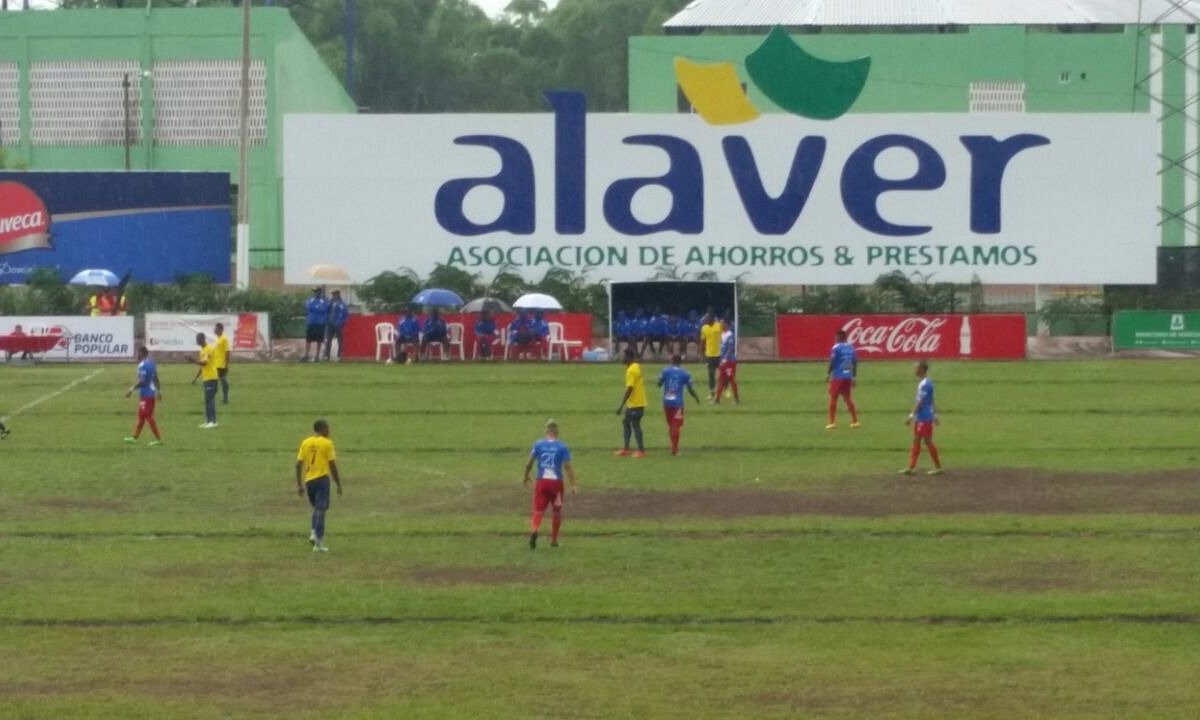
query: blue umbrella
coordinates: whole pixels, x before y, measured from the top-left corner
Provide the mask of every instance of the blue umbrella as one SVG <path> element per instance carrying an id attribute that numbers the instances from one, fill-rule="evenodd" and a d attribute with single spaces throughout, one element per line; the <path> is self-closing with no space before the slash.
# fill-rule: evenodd
<path id="1" fill-rule="evenodd" d="M 463 304 L 462 298 L 456 293 L 448 289 L 430 288 L 418 292 L 412 299 L 412 304 L 436 307 L 457 307 Z"/>
<path id="2" fill-rule="evenodd" d="M 69 284 L 74 285 L 109 287 L 115 287 L 121 282 L 116 274 L 105 269 L 94 269 L 85 269 L 78 272 L 69 280 Z"/>

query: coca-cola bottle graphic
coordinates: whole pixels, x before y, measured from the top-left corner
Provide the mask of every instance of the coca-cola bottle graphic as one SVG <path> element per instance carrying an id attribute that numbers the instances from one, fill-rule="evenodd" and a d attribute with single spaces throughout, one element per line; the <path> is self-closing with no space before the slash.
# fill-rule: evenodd
<path id="1" fill-rule="evenodd" d="M 964 315 L 962 319 L 959 336 L 960 356 L 970 356 L 972 353 L 972 340 L 969 316 Z"/>

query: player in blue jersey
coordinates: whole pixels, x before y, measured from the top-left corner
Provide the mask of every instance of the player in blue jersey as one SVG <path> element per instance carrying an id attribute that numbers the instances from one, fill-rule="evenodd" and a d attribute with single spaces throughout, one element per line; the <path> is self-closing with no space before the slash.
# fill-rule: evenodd
<path id="1" fill-rule="evenodd" d="M 851 419 L 850 427 L 857 430 L 860 426 L 855 405 L 851 397 L 852 389 L 856 382 L 858 360 L 853 346 L 848 342 L 845 330 L 840 329 L 835 332 L 835 343 L 831 351 L 826 379 L 829 383 L 828 423 L 825 429 L 832 430 L 837 428 L 836 416 L 838 397 L 843 398 Z"/>
<path id="2" fill-rule="evenodd" d="M 328 317 L 329 303 L 324 294 L 324 288 L 317 287 L 312 290 L 313 295 L 306 303 L 306 335 L 305 352 L 301 362 L 308 362 L 311 348 L 315 343 L 316 349 L 312 359 L 314 363 L 320 360 L 321 349 L 325 339 L 325 330 Z"/>
<path id="3" fill-rule="evenodd" d="M 693 388 L 691 375 L 681 367 L 682 357 L 678 352 L 671 356 L 671 364 L 663 369 L 657 382 L 663 393 L 662 399 L 664 412 L 668 426 L 672 455 L 678 455 L 681 430 L 684 423 L 684 391 L 690 394 L 696 402 L 701 401 Z"/>
<path id="4" fill-rule="evenodd" d="M 343 356 L 344 329 L 350 313 L 348 304 L 341 297 L 340 290 L 334 290 L 329 303 L 327 319 L 325 330 L 325 340 L 324 355 L 326 361 L 330 361 L 333 342 L 336 338 L 338 345 L 337 355 L 333 356 L 339 362 Z"/>
<path id="5" fill-rule="evenodd" d="M 931 475 L 940 475 L 943 471 L 937 449 L 933 441 L 933 426 L 939 423 L 934 398 L 934 384 L 928 376 L 928 363 L 922 360 L 915 365 L 915 376 L 920 378 L 917 389 L 915 406 L 905 421 L 906 425 L 912 424 L 914 428 L 914 436 L 908 466 L 900 471 L 901 474 L 910 475 L 914 474 L 923 439 L 935 467 L 927 472 Z"/>
<path id="6" fill-rule="evenodd" d="M 410 363 L 416 361 L 417 351 L 417 346 L 420 340 L 420 323 L 412 310 L 408 309 L 404 312 L 403 317 L 397 320 L 395 334 L 395 343 L 394 356 L 397 363 Z"/>
<path id="7" fill-rule="evenodd" d="M 578 491 L 569 448 L 559 438 L 558 424 L 552 419 L 545 423 L 545 436 L 534 443 L 524 469 L 523 483 L 528 488 L 531 482 L 530 473 L 536 462 L 537 470 L 537 482 L 533 489 L 533 504 L 530 527 L 529 545 L 531 550 L 536 549 L 541 524 L 547 506 L 552 507 L 552 526 L 551 547 L 557 547 L 562 520 L 564 477 L 570 482 L 570 488 L 573 495 Z"/>
<path id="8" fill-rule="evenodd" d="M 740 404 L 738 385 L 736 380 L 737 360 L 737 339 L 728 319 L 722 319 L 721 324 L 720 348 L 717 385 L 713 400 L 713 404 L 719 404 L 723 393 L 728 389 L 732 394 L 734 404 Z"/>
<path id="9" fill-rule="evenodd" d="M 162 444 L 161 436 L 154 417 L 156 401 L 161 398 L 161 392 L 155 360 L 150 359 L 148 349 L 143 346 L 138 349 L 137 357 L 139 362 L 137 369 L 137 375 L 135 383 L 127 390 L 126 397 L 130 396 L 136 389 L 139 393 L 139 401 L 136 426 L 132 435 L 124 438 L 126 443 L 135 444 L 138 440 L 144 424 L 148 424 L 155 438 L 149 445 L 158 446 Z"/>

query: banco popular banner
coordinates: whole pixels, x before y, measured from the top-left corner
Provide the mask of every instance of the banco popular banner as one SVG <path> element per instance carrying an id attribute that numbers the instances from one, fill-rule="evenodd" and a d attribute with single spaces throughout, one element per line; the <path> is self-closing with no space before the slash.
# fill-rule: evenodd
<path id="1" fill-rule="evenodd" d="M 776 332 L 778 357 L 785 359 L 827 359 L 834 343 L 836 330 L 846 330 L 848 340 L 856 349 L 860 362 L 876 359 L 1019 359 L 1026 357 L 1026 316 L 1017 314 L 956 315 L 777 315 Z"/>
<path id="2" fill-rule="evenodd" d="M 155 352 L 193 352 L 197 350 L 196 335 L 203 332 L 210 343 L 215 337 L 215 324 L 222 323 L 225 336 L 229 339 L 233 351 L 247 351 L 270 352 L 270 316 L 265 313 L 199 314 L 148 313 L 145 317 L 145 341 L 148 348 Z"/>
<path id="3" fill-rule="evenodd" d="M 130 316 L 107 317 L 71 316 L 0 316 L 0 334 L 11 335 L 18 328 L 27 335 L 46 334 L 62 336 L 60 342 L 42 357 L 46 359 L 69 360 L 103 360 L 132 359 L 134 355 L 134 318 Z"/>
<path id="4" fill-rule="evenodd" d="M 405 266 L 425 275 L 440 263 L 489 277 L 502 267 L 538 280 L 553 266 L 614 280 L 646 280 L 662 266 L 756 283 L 865 284 L 890 271 L 919 272 L 940 281 L 1002 283 L 1153 283 L 1157 243 L 1158 127 L 1149 114 L 857 114 L 822 122 L 779 113 L 734 126 L 712 126 L 694 114 L 588 114 L 582 94 L 546 93 L 553 111 L 545 114 L 406 115 L 288 115 L 284 121 L 285 280 L 303 284 L 307 267 L 334 261 L 358 280 Z"/>
<path id="5" fill-rule="evenodd" d="M 173 282 L 181 275 L 204 273 L 218 282 L 229 282 L 231 212 L 229 174 L 225 173 L 139 172 L 0 172 L 0 284 L 24 284 L 37 267 L 53 267 L 64 281 L 86 268 L 103 268 L 122 276 L 128 271 L 139 282 Z"/>

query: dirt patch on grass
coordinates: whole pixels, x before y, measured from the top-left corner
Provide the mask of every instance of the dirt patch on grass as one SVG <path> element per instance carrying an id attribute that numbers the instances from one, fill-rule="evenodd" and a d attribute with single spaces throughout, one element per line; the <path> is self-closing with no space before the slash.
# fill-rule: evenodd
<path id="1" fill-rule="evenodd" d="M 124 511 L 129 509 L 129 504 L 125 502 L 97 499 L 73 497 L 67 498 L 61 498 L 50 497 L 31 500 L 31 504 L 37 507 L 53 510 L 87 510 Z"/>
<path id="2" fill-rule="evenodd" d="M 509 568 L 461 567 L 426 567 L 412 570 L 408 576 L 415 582 L 433 585 L 495 585 L 540 582 L 542 577 L 531 571 Z"/>
<path id="3" fill-rule="evenodd" d="M 1158 575 L 1145 571 L 1132 573 L 1126 572 L 1114 573 L 1110 567 L 1073 560 L 1057 559 L 1053 560 L 1019 560 L 995 563 L 989 566 L 967 571 L 956 569 L 951 579 L 981 590 L 1005 592 L 1045 592 L 1059 590 L 1078 592 L 1153 587 L 1162 581 Z"/>
<path id="4" fill-rule="evenodd" d="M 570 499 L 569 510 L 572 517 L 594 519 L 640 519 L 670 516 L 717 518 L 790 515 L 817 515 L 872 517 L 927 514 L 1102 514 L 1109 513 L 1200 514 L 1200 474 L 1188 470 L 1141 474 L 1100 474 L 1001 469 L 966 469 L 932 477 L 923 475 L 879 477 L 850 481 L 824 492 L 790 492 L 777 490 L 725 489 L 698 491 L 600 491 L 585 493 Z"/>

